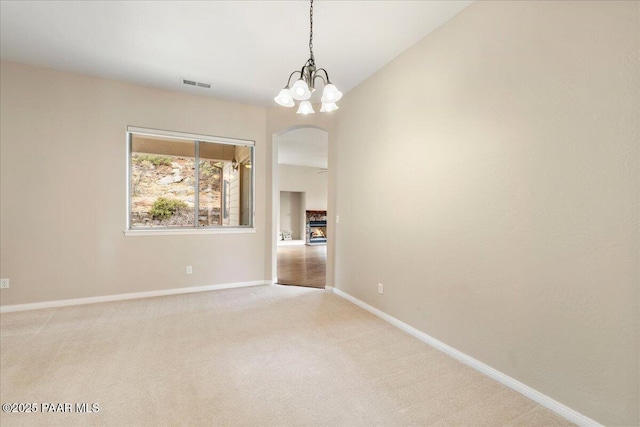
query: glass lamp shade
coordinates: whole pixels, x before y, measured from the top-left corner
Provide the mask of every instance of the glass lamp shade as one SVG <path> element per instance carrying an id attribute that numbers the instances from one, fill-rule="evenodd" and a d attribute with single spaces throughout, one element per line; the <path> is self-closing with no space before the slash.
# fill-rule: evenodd
<path id="1" fill-rule="evenodd" d="M 308 100 L 311 96 L 311 92 L 307 84 L 303 79 L 298 79 L 290 89 L 290 93 L 293 98 L 297 100 Z"/>
<path id="2" fill-rule="evenodd" d="M 315 113 L 311 104 L 309 101 L 304 101 L 300 103 L 299 108 L 297 112 L 297 114 L 301 114 L 305 115 Z"/>
<path id="3" fill-rule="evenodd" d="M 274 97 L 275 102 L 282 106 L 287 107 L 293 107 L 295 104 L 290 92 L 288 88 L 284 88 L 279 92 L 278 96 Z"/>
<path id="4" fill-rule="evenodd" d="M 324 103 L 334 103 L 340 100 L 343 94 L 337 89 L 335 85 L 331 84 L 324 85 L 323 94 L 321 100 Z"/>
<path id="5" fill-rule="evenodd" d="M 339 109 L 335 102 L 329 103 L 325 103 L 323 102 L 320 112 L 330 112 Z"/>

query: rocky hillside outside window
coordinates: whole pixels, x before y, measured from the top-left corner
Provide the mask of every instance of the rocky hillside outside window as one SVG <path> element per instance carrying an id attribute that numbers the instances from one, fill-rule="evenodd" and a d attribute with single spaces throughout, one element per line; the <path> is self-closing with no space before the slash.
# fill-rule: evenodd
<path id="1" fill-rule="evenodd" d="M 252 141 L 232 140 L 227 138 L 203 137 L 164 131 L 128 131 L 128 169 L 128 230 L 184 229 L 202 229 L 244 227 L 253 227 L 253 165 L 254 149 Z"/>

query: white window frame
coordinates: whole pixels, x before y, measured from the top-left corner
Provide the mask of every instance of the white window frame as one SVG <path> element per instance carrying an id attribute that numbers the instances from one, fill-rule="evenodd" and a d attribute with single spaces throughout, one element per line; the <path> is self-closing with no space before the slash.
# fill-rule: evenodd
<path id="1" fill-rule="evenodd" d="M 237 234 L 256 233 L 255 224 L 255 181 L 256 177 L 255 162 L 255 141 L 198 134 L 155 129 L 132 126 L 127 126 L 126 135 L 126 220 L 124 236 L 147 236 L 170 235 L 211 234 Z M 166 137 L 185 140 L 245 146 L 252 147 L 251 154 L 251 192 L 250 196 L 251 216 L 251 225 L 198 227 L 197 219 L 193 228 L 183 227 L 158 227 L 146 229 L 136 228 L 131 229 L 131 172 L 132 138 L 133 134 L 140 135 Z M 196 158 L 198 144 L 196 142 Z M 198 197 L 197 191 L 194 197 Z"/>

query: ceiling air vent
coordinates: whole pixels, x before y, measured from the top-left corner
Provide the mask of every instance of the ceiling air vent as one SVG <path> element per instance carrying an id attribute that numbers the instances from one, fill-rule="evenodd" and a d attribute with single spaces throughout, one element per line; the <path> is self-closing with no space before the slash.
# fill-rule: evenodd
<path id="1" fill-rule="evenodd" d="M 209 89 L 211 86 L 211 84 L 207 83 L 199 82 L 192 80 L 182 78 L 181 81 L 183 84 L 193 86 Z"/>

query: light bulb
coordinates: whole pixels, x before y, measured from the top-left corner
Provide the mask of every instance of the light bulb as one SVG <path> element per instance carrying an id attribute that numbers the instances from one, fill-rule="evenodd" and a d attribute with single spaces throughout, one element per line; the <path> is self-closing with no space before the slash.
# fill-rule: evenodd
<path id="1" fill-rule="evenodd" d="M 297 112 L 297 114 L 302 114 L 304 115 L 311 114 L 315 113 L 311 104 L 309 101 L 304 101 L 300 103 L 299 108 Z"/>
<path id="2" fill-rule="evenodd" d="M 294 84 L 290 91 L 292 97 L 297 100 L 308 100 L 311 96 L 311 92 L 307 84 L 303 79 L 298 79 Z"/>
<path id="3" fill-rule="evenodd" d="M 323 102 L 320 112 L 330 112 L 339 109 L 335 102 L 325 103 Z"/>
<path id="4" fill-rule="evenodd" d="M 274 97 L 275 102 L 282 106 L 287 107 L 293 107 L 295 104 L 288 88 L 284 88 L 279 92 L 278 96 Z"/>
<path id="5" fill-rule="evenodd" d="M 323 95 L 321 101 L 324 103 L 334 103 L 340 100 L 343 94 L 336 88 L 336 86 L 330 83 L 325 86 L 323 90 Z"/>

